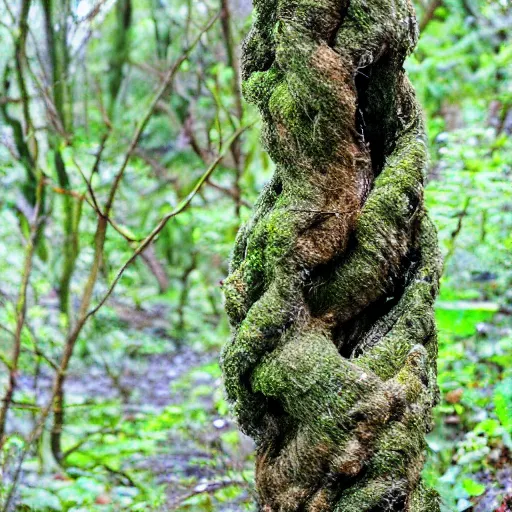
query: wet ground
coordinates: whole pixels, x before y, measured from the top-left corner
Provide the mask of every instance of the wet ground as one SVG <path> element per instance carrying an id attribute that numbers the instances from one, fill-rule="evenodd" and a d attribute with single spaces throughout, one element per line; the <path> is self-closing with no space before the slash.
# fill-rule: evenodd
<path id="1" fill-rule="evenodd" d="M 136 418 L 156 418 L 170 410 L 192 410 L 191 416 L 199 415 L 198 423 L 184 421 L 171 428 L 166 429 L 164 438 L 152 454 L 135 454 L 123 463 L 123 470 L 135 474 L 142 473 L 150 475 L 155 486 L 163 486 L 167 501 L 161 510 L 181 510 L 180 505 L 187 497 L 207 494 L 239 482 L 240 492 L 231 504 L 217 504 L 214 510 L 225 512 L 241 511 L 240 504 L 252 501 L 251 490 L 252 485 L 241 478 L 241 471 L 252 466 L 250 459 L 254 446 L 249 439 L 239 433 L 228 415 L 219 416 L 214 403 L 222 393 L 220 378 L 207 369 L 214 367 L 218 356 L 217 352 L 199 353 L 185 347 L 171 354 L 138 355 L 124 364 L 121 371 L 114 372 L 109 368 L 97 366 L 73 369 L 66 382 L 66 404 L 84 406 L 88 404 L 111 403 L 118 407 L 121 421 L 130 421 Z M 48 373 L 38 376 L 38 403 L 44 403 L 49 394 L 53 375 Z M 32 393 L 35 385 L 34 376 L 19 375 L 19 392 Z M 11 429 L 26 434 L 32 426 L 28 421 L 13 418 L 10 424 Z M 24 474 L 22 484 L 34 485 L 38 477 L 29 471 Z M 236 443 L 224 441 L 237 436 Z M 55 475 L 59 479 L 59 468 L 55 468 Z M 194 510 L 193 506 L 182 510 Z"/>

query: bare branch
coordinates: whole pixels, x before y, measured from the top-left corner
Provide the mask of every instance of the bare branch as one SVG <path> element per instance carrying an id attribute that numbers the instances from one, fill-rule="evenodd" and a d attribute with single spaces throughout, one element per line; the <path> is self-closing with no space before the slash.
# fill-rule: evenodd
<path id="1" fill-rule="evenodd" d="M 431 0 L 427 6 L 424 14 L 420 22 L 419 26 L 420 34 L 425 30 L 429 23 L 433 20 L 435 12 L 439 7 L 443 5 L 443 0 Z"/>
<path id="2" fill-rule="evenodd" d="M 189 55 L 205 33 L 212 27 L 219 17 L 218 12 L 207 24 L 192 43 L 176 61 L 167 73 L 163 82 L 159 88 L 148 109 L 138 126 L 118 172 L 115 178 L 107 201 L 105 207 L 105 214 L 109 215 L 111 209 L 119 186 L 129 161 L 133 154 L 139 142 L 140 138 L 152 115 L 162 95 L 166 92 L 173 81 L 176 74 L 179 70 L 182 64 L 187 60 Z"/>
<path id="3" fill-rule="evenodd" d="M 196 184 L 193 189 L 188 195 L 175 209 L 160 220 L 160 221 L 150 234 L 146 237 L 132 255 L 119 270 L 114 280 L 105 294 L 96 307 L 89 311 L 87 317 L 94 315 L 106 302 L 124 273 L 124 272 L 157 236 L 165 226 L 169 220 L 173 218 L 185 210 L 190 204 L 193 199 L 207 181 L 224 157 L 226 153 L 230 150 L 231 144 L 245 131 L 255 123 L 243 127 L 238 129 L 230 138 L 227 142 L 224 149 L 206 171 Z"/>

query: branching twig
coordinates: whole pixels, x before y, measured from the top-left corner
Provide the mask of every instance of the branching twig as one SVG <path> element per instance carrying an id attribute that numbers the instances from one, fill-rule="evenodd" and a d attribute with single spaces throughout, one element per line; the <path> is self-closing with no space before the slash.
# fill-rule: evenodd
<path id="1" fill-rule="evenodd" d="M 219 490 L 224 488 L 236 486 L 243 487 L 247 486 L 247 482 L 243 480 L 225 480 L 227 481 L 214 482 L 210 482 L 202 484 L 197 485 L 193 490 L 182 496 L 178 498 L 169 504 L 168 510 L 171 511 L 177 510 L 185 501 L 195 496 L 202 494 L 213 493 Z"/>
<path id="2" fill-rule="evenodd" d="M 38 183 L 34 213 L 31 224 L 30 235 L 26 245 L 25 256 L 22 274 L 22 279 L 16 309 L 16 325 L 14 333 L 13 348 L 9 370 L 9 378 L 6 391 L 2 399 L 0 410 L 0 450 L 3 447 L 7 414 L 15 391 L 18 368 L 18 363 L 22 347 L 22 333 L 25 321 L 27 306 L 27 292 L 33 265 L 33 260 L 35 249 L 35 245 L 40 219 L 41 204 L 43 193 L 44 182 L 41 176 Z"/>
<path id="3" fill-rule="evenodd" d="M 468 196 L 465 201 L 463 208 L 457 215 L 458 218 L 457 225 L 454 230 L 451 234 L 450 239 L 450 244 L 449 249 L 445 258 L 445 263 L 449 261 L 453 255 L 455 251 L 456 247 L 456 242 L 463 227 L 464 219 L 466 218 L 471 202 L 471 198 L 472 197 Z"/>
<path id="4" fill-rule="evenodd" d="M 115 278 L 105 294 L 96 307 L 89 311 L 87 317 L 94 315 L 105 303 L 112 293 L 125 271 L 131 264 L 157 236 L 165 226 L 169 220 L 173 218 L 185 210 L 214 171 L 226 154 L 234 140 L 235 140 L 254 123 L 253 123 L 237 130 L 230 138 L 227 142 L 225 148 L 214 161 L 203 175 L 198 181 L 193 189 L 185 199 L 171 212 L 162 218 L 153 230 L 142 242 L 132 255 L 122 266 L 119 270 Z"/>
<path id="5" fill-rule="evenodd" d="M 212 27 L 219 17 L 218 12 L 207 24 L 192 43 L 175 62 L 173 66 L 170 68 L 152 101 L 145 115 L 140 122 L 133 137 L 122 163 L 114 179 L 114 182 L 105 206 L 105 214 L 109 215 L 119 186 L 129 161 L 133 154 L 138 144 L 143 132 L 149 121 L 162 95 L 166 92 L 173 81 L 176 74 L 179 70 L 181 66 L 187 59 L 189 55 L 205 33 Z"/>
<path id="6" fill-rule="evenodd" d="M 431 0 L 427 6 L 424 14 L 420 22 L 419 26 L 420 34 L 424 31 L 433 18 L 436 10 L 443 5 L 443 0 Z"/>

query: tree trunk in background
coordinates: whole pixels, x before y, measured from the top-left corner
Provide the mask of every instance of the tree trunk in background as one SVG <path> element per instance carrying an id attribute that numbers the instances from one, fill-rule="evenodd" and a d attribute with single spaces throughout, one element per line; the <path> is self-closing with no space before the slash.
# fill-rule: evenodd
<path id="1" fill-rule="evenodd" d="M 65 133 L 68 138 L 72 133 L 73 122 L 72 107 L 72 91 L 69 66 L 70 62 L 68 43 L 68 33 L 67 22 L 71 8 L 68 1 L 61 1 L 56 4 L 51 0 L 42 0 L 46 43 L 51 71 L 51 95 L 55 109 L 54 130 L 49 136 L 49 144 L 52 150 L 56 177 L 60 187 L 67 191 L 71 190 L 69 174 L 61 150 L 64 145 Z M 83 200 L 73 197 L 69 194 L 62 194 L 63 227 L 64 237 L 62 248 L 62 268 L 59 283 L 59 304 L 60 310 L 69 320 L 70 308 L 70 286 L 79 253 L 79 226 L 82 212 Z"/>
<path id="2" fill-rule="evenodd" d="M 116 20 L 116 27 L 114 33 L 114 41 L 109 63 L 109 90 L 110 102 L 109 115 L 112 117 L 115 104 L 119 94 L 124 76 L 123 68 L 129 59 L 130 49 L 130 31 L 132 23 L 133 13 L 132 4 L 132 0 L 117 0 L 115 8 Z"/>
<path id="3" fill-rule="evenodd" d="M 263 117 L 263 142 L 278 168 L 258 201 L 253 217 L 238 234 L 229 276 L 224 284 L 227 311 L 233 327 L 233 336 L 221 355 L 226 389 L 241 428 L 257 441 L 256 478 L 261 511 L 327 511 L 351 512 L 403 511 L 430 512 L 439 510 L 437 495 L 422 485 L 421 472 L 424 462 L 425 434 L 431 427 L 431 411 L 437 399 L 436 370 L 437 341 L 433 307 L 441 269 L 435 230 L 424 210 L 423 190 L 427 153 L 422 115 L 402 65 L 417 40 L 417 26 L 410 0 L 255 0 L 256 20 L 244 46 L 243 73 L 245 98 L 258 106 Z"/>

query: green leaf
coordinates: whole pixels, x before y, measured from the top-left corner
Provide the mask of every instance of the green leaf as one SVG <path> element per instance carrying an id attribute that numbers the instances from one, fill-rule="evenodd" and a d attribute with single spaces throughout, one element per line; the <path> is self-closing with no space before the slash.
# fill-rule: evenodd
<path id="1" fill-rule="evenodd" d="M 464 490 L 467 492 L 469 496 L 474 497 L 482 495 L 486 491 L 486 486 L 474 480 L 470 479 L 464 479 L 462 483 Z"/>
<path id="2" fill-rule="evenodd" d="M 507 378 L 497 385 L 494 394 L 494 401 L 496 413 L 503 427 L 510 433 L 512 433 L 512 378 Z"/>
<path id="3" fill-rule="evenodd" d="M 44 489 L 25 487 L 23 493 L 24 495 L 21 501 L 23 505 L 27 506 L 30 510 L 37 511 L 59 511 L 63 510 L 59 498 L 54 494 Z"/>

